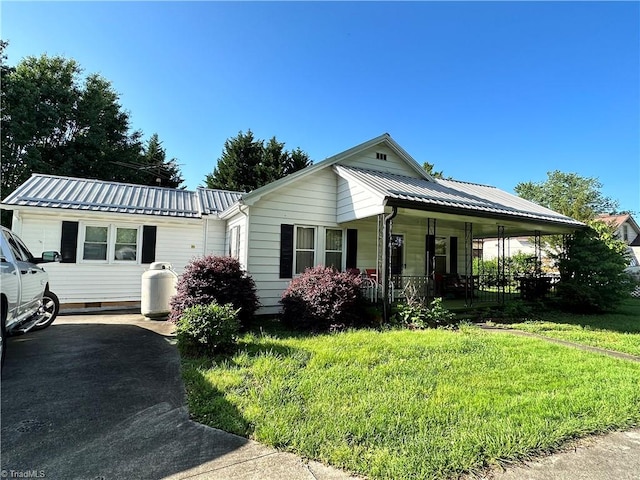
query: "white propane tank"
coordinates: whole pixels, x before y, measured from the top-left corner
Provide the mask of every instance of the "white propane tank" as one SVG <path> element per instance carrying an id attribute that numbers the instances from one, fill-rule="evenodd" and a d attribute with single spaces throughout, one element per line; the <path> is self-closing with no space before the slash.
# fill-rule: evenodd
<path id="1" fill-rule="evenodd" d="M 150 264 L 149 270 L 146 270 L 142 275 L 141 304 L 141 312 L 145 317 L 152 318 L 164 318 L 168 316 L 170 312 L 170 307 L 169 302 L 171 297 L 176 294 L 176 288 L 178 277 L 176 273 L 172 270 L 172 264 L 165 262 L 155 262 Z"/>

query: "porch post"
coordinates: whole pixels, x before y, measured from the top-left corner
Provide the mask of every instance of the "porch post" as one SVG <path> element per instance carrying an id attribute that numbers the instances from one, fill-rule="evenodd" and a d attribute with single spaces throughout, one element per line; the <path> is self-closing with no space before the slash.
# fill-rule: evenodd
<path id="1" fill-rule="evenodd" d="M 391 258 L 390 250 L 391 244 L 392 220 L 397 216 L 397 207 L 394 206 L 391 213 L 384 218 L 384 245 L 385 259 L 383 271 L 383 313 L 384 321 L 388 323 L 390 315 L 390 300 L 389 296 L 391 280 L 390 270 Z"/>
<path id="2" fill-rule="evenodd" d="M 534 246 L 536 259 L 535 270 L 534 274 L 536 278 L 540 278 L 542 274 L 542 254 L 541 233 L 538 229 L 534 233 Z"/>
<path id="3" fill-rule="evenodd" d="M 505 267 L 506 263 L 505 258 L 505 230 L 504 226 L 500 225 L 498 227 L 498 254 L 497 258 L 498 266 L 498 298 L 500 303 L 503 304 L 505 303 L 505 298 L 506 276 Z"/>
<path id="4" fill-rule="evenodd" d="M 435 247 L 436 225 L 436 218 L 427 218 L 427 225 L 426 246 L 425 250 L 426 254 L 425 264 L 425 270 L 427 286 L 426 290 L 427 300 L 428 301 L 434 300 L 436 293 L 436 280 L 434 272 L 435 266 Z"/>
<path id="5" fill-rule="evenodd" d="M 473 280 L 473 231 L 471 222 L 465 222 L 465 274 L 466 278 L 465 287 L 465 305 L 469 306 L 473 304 L 474 287 Z"/>

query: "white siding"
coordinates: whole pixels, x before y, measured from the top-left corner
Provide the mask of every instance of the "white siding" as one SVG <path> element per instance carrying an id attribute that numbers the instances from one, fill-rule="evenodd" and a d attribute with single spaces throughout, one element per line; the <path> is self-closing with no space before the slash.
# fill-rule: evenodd
<path id="1" fill-rule="evenodd" d="M 342 223 L 358 219 L 366 218 L 383 213 L 384 209 L 381 199 L 358 184 L 340 177 L 338 178 L 337 199 L 337 222 Z"/>
<path id="2" fill-rule="evenodd" d="M 234 227 L 239 227 L 240 242 L 239 249 L 239 260 L 243 269 L 247 269 L 247 250 L 248 246 L 247 241 L 247 234 L 248 216 L 242 213 L 238 213 L 227 221 L 227 224 L 225 236 L 225 244 L 224 255 L 229 255 L 229 250 L 230 232 Z"/>
<path id="3" fill-rule="evenodd" d="M 213 218 L 205 219 L 206 225 L 206 244 L 205 253 L 212 255 L 226 255 L 226 221 Z"/>
<path id="4" fill-rule="evenodd" d="M 323 169 L 316 172 L 270 194 L 259 200 L 250 210 L 249 232 L 248 239 L 249 245 L 248 272 L 255 280 L 262 307 L 258 314 L 272 314 L 279 311 L 279 301 L 290 280 L 279 278 L 280 244 L 280 224 L 287 224 L 332 227 L 337 227 L 336 214 L 337 179 L 335 173 L 330 169 Z M 318 256 L 322 256 L 318 247 Z"/>
<path id="5" fill-rule="evenodd" d="M 352 167 L 361 168 L 384 172 L 417 178 L 421 178 L 416 171 L 407 164 L 404 160 L 400 158 L 389 148 L 383 145 L 379 145 L 367 150 L 358 155 L 339 162 L 339 164 Z M 376 152 L 386 154 L 386 160 L 376 159 Z"/>
<path id="6" fill-rule="evenodd" d="M 61 303 L 82 303 L 105 302 L 140 301 L 141 291 L 141 277 L 148 265 L 117 263 L 110 264 L 94 263 L 52 263 L 43 265 L 49 275 L 50 289 L 60 297 Z M 118 225 L 157 225 L 156 248 L 156 260 L 170 262 L 179 275 L 187 264 L 192 258 L 203 254 L 203 228 L 201 222 L 180 220 L 176 223 L 155 223 L 156 217 L 140 216 L 136 223 L 131 216 L 126 216 L 126 221 L 117 216 L 85 217 L 85 221 L 109 222 Z M 60 250 L 62 220 L 83 221 L 79 218 L 69 218 L 55 215 L 23 214 L 19 232 L 17 232 L 34 255 L 39 255 L 44 250 Z"/>
<path id="7" fill-rule="evenodd" d="M 412 276 L 421 276 L 425 274 L 426 225 L 426 219 L 417 217 L 408 217 L 398 216 L 393 220 L 392 233 L 404 236 L 404 257 L 403 264 L 405 264 L 403 275 Z M 378 236 L 376 218 L 348 222 L 345 227 L 358 229 L 357 267 L 361 270 L 376 268 L 376 260 L 378 252 L 377 240 Z M 457 261 L 458 273 L 464 273 L 465 265 L 464 230 L 450 224 L 437 226 L 436 236 L 447 238 L 447 271 L 450 271 L 451 262 L 450 257 L 451 253 L 450 237 L 458 237 Z"/>

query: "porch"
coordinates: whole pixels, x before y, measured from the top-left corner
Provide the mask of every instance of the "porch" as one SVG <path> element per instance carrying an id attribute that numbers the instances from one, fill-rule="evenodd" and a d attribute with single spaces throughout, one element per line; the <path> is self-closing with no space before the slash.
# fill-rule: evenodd
<path id="1" fill-rule="evenodd" d="M 426 302 L 438 297 L 455 308 L 502 304 L 510 298 L 534 299 L 553 294 L 558 277 L 542 272 L 542 254 L 543 234 L 538 225 L 506 220 L 500 224 L 493 219 L 467 217 L 400 208 L 386 214 L 346 223 L 348 229 L 357 231 L 357 266 L 363 277 L 363 291 L 368 301 L 392 303 L 412 299 L 419 299 Z M 510 236 L 531 236 L 534 250 L 528 271 L 513 271 L 509 266 L 508 258 L 517 252 L 510 250 Z M 497 270 L 485 271 L 483 259 L 484 239 L 492 239 L 493 256 L 497 259 Z"/>

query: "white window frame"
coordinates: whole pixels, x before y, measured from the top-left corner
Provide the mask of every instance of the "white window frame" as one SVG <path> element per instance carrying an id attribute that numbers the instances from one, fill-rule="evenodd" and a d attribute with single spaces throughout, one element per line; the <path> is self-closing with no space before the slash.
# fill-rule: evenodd
<path id="1" fill-rule="evenodd" d="M 300 249 L 300 251 L 313 251 L 314 259 L 311 266 L 312 268 L 318 264 L 317 258 L 318 248 L 318 227 L 309 225 L 294 225 L 293 252 L 293 268 L 294 276 L 298 276 L 302 273 L 296 273 L 298 269 L 297 266 L 297 252 L 298 254 L 297 240 L 298 234 L 297 236 L 298 229 L 304 228 L 305 229 L 313 229 L 314 233 L 314 243 L 313 250 L 309 249 Z"/>
<path id="2" fill-rule="evenodd" d="M 227 251 L 229 256 L 233 258 L 240 259 L 240 235 L 241 229 L 240 225 L 235 225 L 229 229 L 228 242 L 228 247 Z"/>
<path id="3" fill-rule="evenodd" d="M 141 264 L 142 244 L 142 226 L 137 224 L 108 223 L 96 222 L 84 222 L 79 226 L 81 227 L 78 236 L 78 243 L 77 262 L 91 264 L 116 264 L 137 265 Z M 106 260 L 98 260 L 84 259 L 84 254 L 86 231 L 87 227 L 107 227 L 107 256 Z M 116 232 L 118 228 L 125 229 L 133 229 L 137 230 L 136 243 L 136 260 L 119 260 L 115 259 Z"/>
<path id="4" fill-rule="evenodd" d="M 324 249 L 323 264 L 327 267 L 327 253 L 341 253 L 341 264 L 339 267 L 339 271 L 345 271 L 346 263 L 346 230 L 341 228 L 325 227 L 323 233 Z M 326 243 L 326 235 L 329 230 L 338 231 L 342 232 L 341 239 L 341 250 L 328 250 Z"/>

